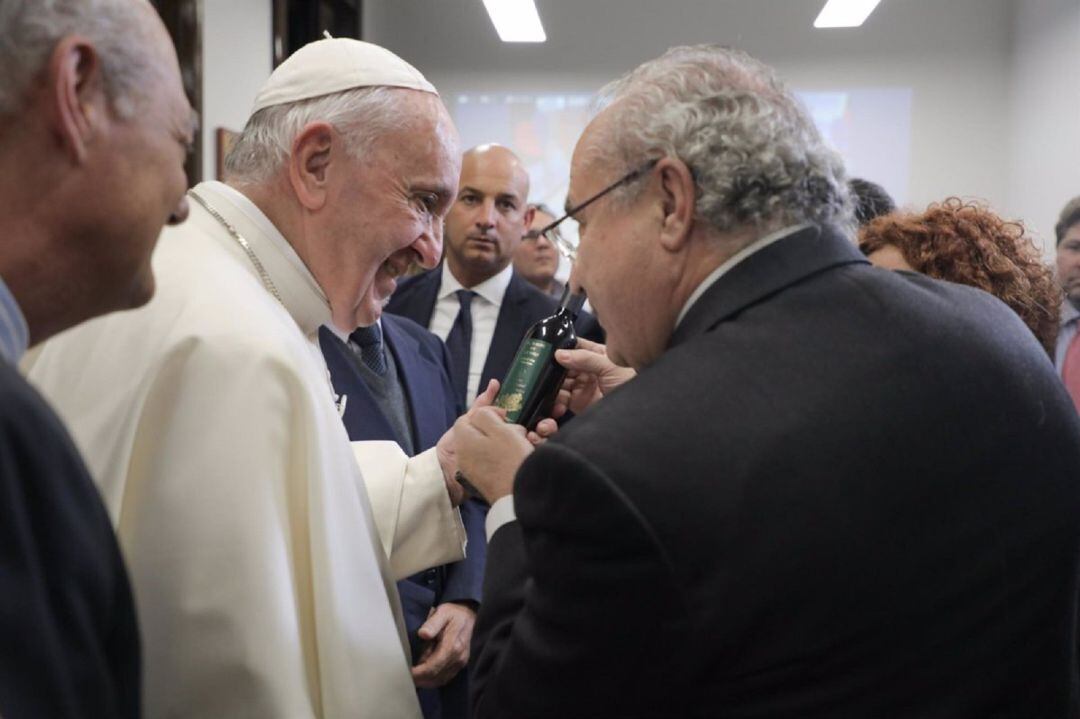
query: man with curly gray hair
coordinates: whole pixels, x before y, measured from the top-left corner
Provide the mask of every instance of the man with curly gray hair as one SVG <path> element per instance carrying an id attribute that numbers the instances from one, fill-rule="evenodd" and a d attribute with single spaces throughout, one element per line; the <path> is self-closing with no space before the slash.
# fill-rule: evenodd
<path id="1" fill-rule="evenodd" d="M 27 717 L 127 719 L 141 716 L 141 669 L 139 633 L 129 580 L 108 513 L 75 445 L 51 406 L 20 376 L 16 367 L 28 349 L 92 317 L 145 305 L 155 290 L 150 258 L 163 225 L 183 223 L 187 213 L 184 161 L 194 128 L 173 45 L 159 17 L 146 0 L 0 0 L 0 375 L 0 715 L 8 719 Z"/>
<path id="2" fill-rule="evenodd" d="M 585 130 L 573 155 L 567 213 L 580 223 L 580 247 L 571 280 L 587 289 L 610 344 L 558 352 L 555 358 L 573 370 L 568 402 L 578 416 L 540 449 L 488 407 L 456 424 L 459 469 L 491 504 L 485 590 L 475 635 L 474 706 L 477 717 L 887 717 L 1072 716 L 1076 695 L 1075 610 L 1080 532 L 1080 423 L 1038 343 L 1016 315 L 985 292 L 870 267 L 850 240 L 850 204 L 842 164 L 824 144 L 807 114 L 770 69 L 737 51 L 704 46 L 674 49 L 606 88 L 606 106 Z"/>

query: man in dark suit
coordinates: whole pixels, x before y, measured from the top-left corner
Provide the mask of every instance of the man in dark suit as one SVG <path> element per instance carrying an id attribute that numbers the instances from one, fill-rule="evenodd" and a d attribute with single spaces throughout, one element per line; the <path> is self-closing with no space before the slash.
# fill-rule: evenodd
<path id="1" fill-rule="evenodd" d="M 149 259 L 164 222 L 181 222 L 186 217 L 184 150 L 193 130 L 174 51 L 164 27 L 148 3 L 125 0 L 99 2 L 6 0 L 0 10 L 0 177 L 6 179 L 0 197 L 0 445 L 0 714 L 7 719 L 27 717 L 136 717 L 140 715 L 140 649 L 132 595 L 109 516 L 74 445 L 55 413 L 18 373 L 15 366 L 28 347 L 96 315 L 144 304 L 154 291 Z"/>
<path id="2" fill-rule="evenodd" d="M 445 260 L 439 268 L 402 281 L 387 306 L 387 312 L 405 316 L 433 332 L 446 342 L 450 358 L 452 387 L 464 407 L 493 379 L 502 381 L 528 327 L 553 313 L 558 303 L 514 272 L 511 261 L 534 212 L 526 205 L 530 180 L 520 160 L 507 148 L 497 145 L 483 145 L 464 153 L 458 195 L 445 220 Z M 602 333 L 592 316 L 583 313 L 576 325 L 580 335 L 598 341 Z"/>
<path id="3" fill-rule="evenodd" d="M 407 318 L 383 314 L 380 323 L 357 330 L 344 339 L 325 326 L 318 333 L 335 392 L 343 398 L 343 420 L 351 441 L 384 440 L 397 442 L 407 454 L 414 455 L 433 447 L 461 413 L 450 384 L 445 346 L 437 337 Z M 414 662 L 413 674 L 425 719 L 469 719 L 466 664 L 481 590 L 486 544 L 483 528 L 486 507 L 476 500 L 467 500 L 460 508 L 468 539 L 466 560 L 430 569 L 397 583 Z"/>
<path id="4" fill-rule="evenodd" d="M 768 68 L 734 50 L 705 46 L 671 50 L 604 91 L 610 102 L 586 129 L 575 152 L 568 200 L 583 228 L 575 277 L 585 286 L 608 333 L 610 359 L 639 371 L 622 386 L 583 384 L 607 394 L 535 453 L 520 428 L 503 423 L 495 409 L 480 410 L 455 425 L 459 468 L 489 501 L 489 558 L 475 640 L 474 703 L 477 717 L 1073 717 L 1077 708 L 1076 616 L 1080 546 L 1080 423 L 1042 350 L 1023 324 L 1006 306 L 979 290 L 870 267 L 839 226 L 851 219 L 843 169 L 798 103 Z"/>

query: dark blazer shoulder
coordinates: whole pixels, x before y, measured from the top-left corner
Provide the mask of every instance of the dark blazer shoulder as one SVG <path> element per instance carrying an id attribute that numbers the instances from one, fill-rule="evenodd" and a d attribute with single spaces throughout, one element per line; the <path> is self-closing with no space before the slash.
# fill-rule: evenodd
<path id="1" fill-rule="evenodd" d="M 396 315 L 389 313 L 384 313 L 382 320 L 384 326 L 389 324 L 402 333 L 412 338 L 430 354 L 441 359 L 443 343 L 436 335 L 414 320 L 403 315 Z"/>
<path id="2" fill-rule="evenodd" d="M 5 568 L 0 583 L 0 630 L 6 645 L 0 656 L 0 710 L 5 716 L 96 717 L 137 717 L 140 713 L 140 652 L 133 599 L 110 519 L 77 449 L 58 417 L 39 394 L 11 367 L 0 359 L 0 564 Z"/>
<path id="3" fill-rule="evenodd" d="M 438 291 L 441 284 L 442 269 L 441 265 L 433 269 L 401 280 L 386 306 L 386 312 L 394 315 L 406 317 L 423 327 L 428 328 L 437 299 Z"/>

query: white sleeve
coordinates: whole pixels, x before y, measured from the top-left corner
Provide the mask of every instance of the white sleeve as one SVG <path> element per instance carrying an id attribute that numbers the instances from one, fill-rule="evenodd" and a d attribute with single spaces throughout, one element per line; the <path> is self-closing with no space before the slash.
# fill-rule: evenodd
<path id="1" fill-rule="evenodd" d="M 492 537 L 498 529 L 508 523 L 516 520 L 513 498 L 512 494 L 503 497 L 495 501 L 491 506 L 486 517 L 485 526 L 487 540 L 490 542 Z"/>
<path id="2" fill-rule="evenodd" d="M 332 451 L 338 438 L 326 431 L 308 388 L 287 365 L 272 359 L 247 357 L 224 341 L 177 353 L 157 376 L 140 416 L 117 528 L 134 581 L 145 653 L 147 715 L 183 718 L 245 716 L 285 719 L 353 715 L 376 695 L 386 708 L 385 716 L 418 716 L 403 650 L 378 561 L 381 557 L 361 501 L 350 450 Z M 243 676 L 243 681 L 221 683 L 228 676 Z"/>
<path id="3" fill-rule="evenodd" d="M 390 563 L 390 568 L 395 578 L 401 579 L 428 568 L 462 560 L 465 555 L 466 533 L 459 511 L 451 506 L 441 468 L 434 448 L 411 458 L 407 457 L 398 444 L 390 441 L 352 442 L 353 452 L 360 466 L 381 543 Z"/>

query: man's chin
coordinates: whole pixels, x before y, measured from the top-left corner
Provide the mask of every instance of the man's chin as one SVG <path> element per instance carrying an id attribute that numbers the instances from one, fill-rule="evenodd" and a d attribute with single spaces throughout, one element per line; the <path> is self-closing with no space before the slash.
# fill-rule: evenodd
<path id="1" fill-rule="evenodd" d="M 121 310 L 136 309 L 144 306 L 152 299 L 156 289 L 155 277 L 149 267 L 133 281 L 130 291 L 121 306 L 115 308 Z"/>
<path id="2" fill-rule="evenodd" d="M 357 309 L 355 317 L 357 327 L 374 325 L 380 319 L 384 305 L 385 307 L 385 302 L 376 302 L 370 299 L 366 299 Z"/>

